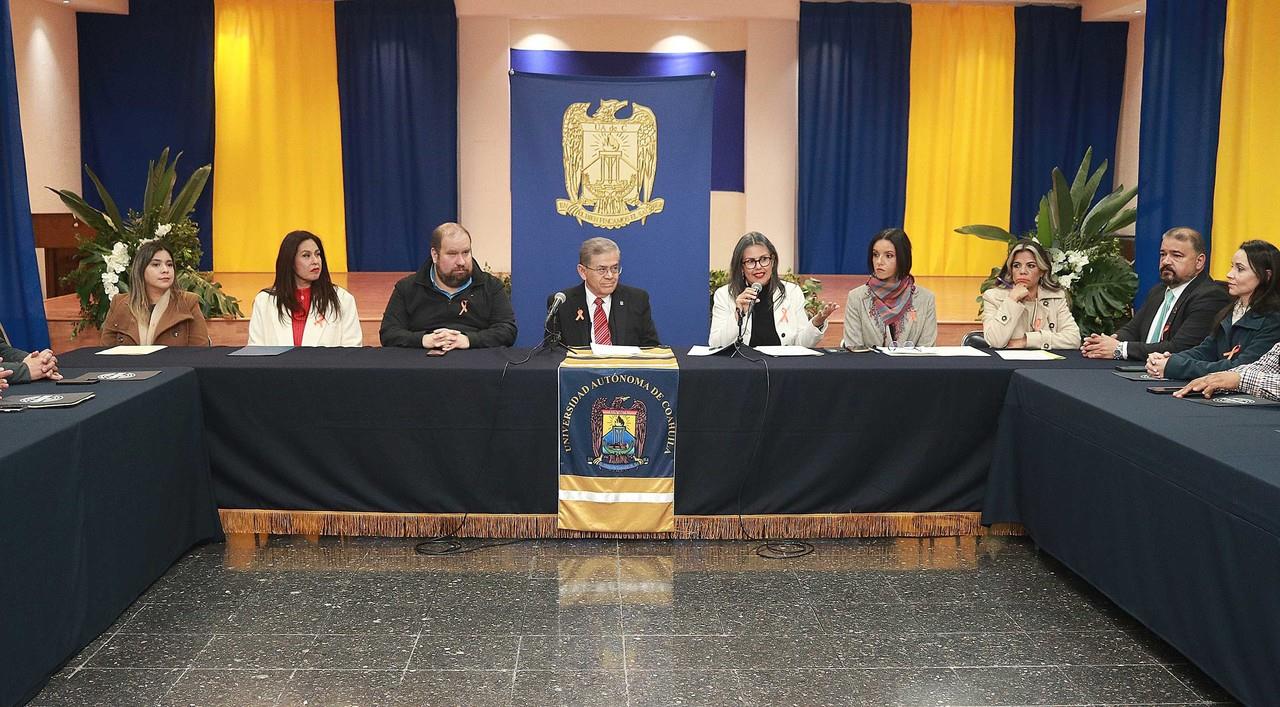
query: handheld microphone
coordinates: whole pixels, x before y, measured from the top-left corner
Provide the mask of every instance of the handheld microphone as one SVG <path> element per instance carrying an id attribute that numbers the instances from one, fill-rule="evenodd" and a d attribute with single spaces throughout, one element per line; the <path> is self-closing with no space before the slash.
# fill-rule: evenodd
<path id="1" fill-rule="evenodd" d="M 544 330 L 547 328 L 558 309 L 566 300 L 566 295 L 562 292 L 556 292 L 548 309 L 548 310 L 544 323 Z"/>
<path id="2" fill-rule="evenodd" d="M 742 344 L 746 323 L 749 319 L 754 309 L 750 307 L 745 314 L 739 313 L 738 330 L 738 334 L 736 344 Z M 763 288 L 761 282 L 751 283 L 750 288 L 754 294 L 758 297 Z"/>

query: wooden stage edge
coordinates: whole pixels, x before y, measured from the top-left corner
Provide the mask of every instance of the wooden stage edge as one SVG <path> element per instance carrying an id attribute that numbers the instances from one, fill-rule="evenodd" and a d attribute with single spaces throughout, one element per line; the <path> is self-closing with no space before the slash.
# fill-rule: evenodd
<path id="1" fill-rule="evenodd" d="M 980 523 L 980 512 L 828 514 L 717 516 L 675 516 L 675 533 L 605 533 L 559 530 L 556 526 L 557 516 L 549 514 L 423 514 L 366 512 L 218 509 L 224 532 L 233 534 L 364 536 L 425 538 L 446 535 L 482 538 L 582 538 L 711 540 L 816 539 L 890 537 L 1019 536 L 1025 534 L 1020 524 L 997 524 L 987 528 Z"/>
<path id="2" fill-rule="evenodd" d="M 982 327 L 977 317 L 977 296 L 982 277 L 938 277 L 922 276 L 917 278 L 918 284 L 931 290 L 935 296 L 939 326 L 938 345 L 958 345 L 966 333 Z M 365 346 L 378 346 L 381 318 L 395 282 L 409 273 L 390 272 L 333 273 L 335 283 L 348 289 L 356 300 Z M 245 318 L 209 320 L 210 337 L 214 346 L 244 346 L 248 337 L 248 318 L 254 296 L 262 288 L 271 285 L 272 273 L 218 273 L 213 276 L 227 292 L 239 298 Z M 45 308 L 53 351 L 59 352 L 100 344 L 100 335 L 96 329 L 88 329 L 74 339 L 71 332 L 78 317 L 79 304 L 74 294 L 45 299 Z M 823 282 L 822 299 L 840 303 L 819 346 L 839 346 L 843 333 L 844 306 L 848 293 L 866 281 L 866 275 L 813 275 Z M 571 270 L 567 272 L 566 286 L 578 277 Z"/>

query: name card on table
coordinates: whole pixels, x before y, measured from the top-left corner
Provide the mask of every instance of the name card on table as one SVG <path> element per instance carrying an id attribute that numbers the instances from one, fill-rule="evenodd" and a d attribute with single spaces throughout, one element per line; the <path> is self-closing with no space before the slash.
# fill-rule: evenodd
<path id="1" fill-rule="evenodd" d="M 126 345 L 122 345 L 101 351 L 95 353 L 98 355 L 146 355 L 167 348 L 163 345 L 140 345 L 134 346 Z"/>

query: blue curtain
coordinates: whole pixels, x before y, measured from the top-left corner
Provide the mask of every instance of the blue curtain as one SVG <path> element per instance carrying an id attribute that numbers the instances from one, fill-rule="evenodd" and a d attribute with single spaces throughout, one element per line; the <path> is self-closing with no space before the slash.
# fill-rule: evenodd
<path id="1" fill-rule="evenodd" d="M 30 203 L 20 120 L 9 0 L 0 0 L 0 89 L 3 93 L 0 103 L 4 111 L 0 118 L 0 321 L 17 347 L 32 350 L 47 348 L 49 341 L 35 252 Z"/>
<path id="2" fill-rule="evenodd" d="M 1158 253 L 1162 233 L 1173 226 L 1188 226 L 1199 230 L 1209 244 L 1211 233 L 1223 65 L 1223 49 L 1227 0 L 1148 0 L 1147 8 L 1141 124 L 1140 128 L 1139 211 L 1136 234 L 1136 269 L 1140 278 L 1139 299 L 1158 282 Z"/>
<path id="3" fill-rule="evenodd" d="M 799 270 L 806 273 L 866 273 L 866 252 L 872 235 L 883 228 L 903 225 L 905 206 L 911 35 L 911 10 L 907 4 L 801 3 L 799 35 L 799 160 L 798 224 Z"/>
<path id="4" fill-rule="evenodd" d="M 567 76 L 642 77 L 694 76 L 715 73 L 712 143 L 711 187 L 713 191 L 744 192 L 745 52 L 651 53 L 538 50 L 511 50 L 511 69 L 518 72 Z"/>
<path id="5" fill-rule="evenodd" d="M 179 187 L 194 169 L 214 162 L 214 95 L 213 74 L 214 40 L 213 0 L 130 0 L 129 15 L 77 13 L 82 161 L 95 171 L 122 210 L 141 206 L 148 161 L 156 159 L 165 147 L 184 154 L 179 166 Z M 212 270 L 212 179 L 191 216 L 200 225 L 201 269 Z M 85 175 L 81 192 L 90 203 L 101 208 L 93 185 Z"/>
<path id="6" fill-rule="evenodd" d="M 335 17 L 344 173 L 348 266 L 351 271 L 415 271 L 429 255 L 428 234 L 437 224 L 457 219 L 457 21 L 453 0 L 349 0 L 335 3 Z"/>
<path id="7" fill-rule="evenodd" d="M 1080 8 L 1026 6 L 1015 8 L 1016 31 L 1014 109 L 1014 152 L 1010 223 L 1014 234 L 1033 230 L 1040 197 L 1051 187 L 1050 175 L 1053 167 L 1060 167 L 1070 182 L 1087 147 L 1093 146 L 1093 165 L 1099 165 L 1105 158 L 1111 166 L 1099 191 L 1101 196 L 1112 190 L 1116 141 L 1122 98 L 1127 49 L 1127 23 L 1082 23 Z"/>

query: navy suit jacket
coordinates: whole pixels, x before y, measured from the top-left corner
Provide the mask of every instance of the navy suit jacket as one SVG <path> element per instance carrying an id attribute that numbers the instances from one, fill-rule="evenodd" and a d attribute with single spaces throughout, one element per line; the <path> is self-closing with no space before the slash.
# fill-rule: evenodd
<path id="1" fill-rule="evenodd" d="M 1151 344 L 1145 343 L 1145 338 L 1163 303 L 1166 285 L 1160 284 L 1150 290 L 1142 307 L 1131 320 L 1116 332 L 1117 339 L 1127 342 L 1127 359 L 1145 361 L 1149 353 L 1158 352 L 1176 353 L 1194 347 L 1210 335 L 1216 317 L 1229 303 L 1230 299 L 1223 284 L 1211 279 L 1204 270 L 1189 283 L 1168 314 L 1160 341 Z"/>

